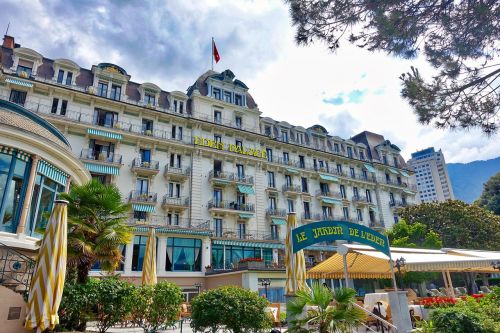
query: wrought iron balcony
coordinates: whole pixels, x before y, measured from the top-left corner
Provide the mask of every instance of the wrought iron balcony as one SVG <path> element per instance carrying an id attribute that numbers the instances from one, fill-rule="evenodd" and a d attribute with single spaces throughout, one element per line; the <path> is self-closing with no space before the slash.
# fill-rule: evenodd
<path id="1" fill-rule="evenodd" d="M 208 209 L 211 210 L 217 210 L 232 211 L 237 213 L 240 212 L 255 212 L 255 206 L 252 204 L 242 204 L 237 202 L 224 200 L 218 201 L 214 200 L 210 200 L 208 203 Z"/>
<path id="2" fill-rule="evenodd" d="M 164 176 L 168 179 L 174 179 L 183 180 L 187 178 L 191 175 L 191 168 L 189 167 L 182 168 L 166 165 L 165 167 Z"/>
<path id="3" fill-rule="evenodd" d="M 410 206 L 411 205 L 407 202 L 399 201 L 392 201 L 394 202 L 390 202 L 389 204 L 391 208 L 402 208 Z"/>
<path id="4" fill-rule="evenodd" d="M 174 213 L 169 215 L 150 215 L 146 220 L 140 220 L 136 219 L 131 215 L 128 220 L 128 224 L 131 225 L 138 226 L 138 225 L 159 227 L 176 228 L 203 230 L 207 231 L 211 230 L 211 225 L 209 220 L 197 219 L 184 218 L 180 217 L 176 217 Z"/>
<path id="5" fill-rule="evenodd" d="M 378 230 L 385 229 L 385 224 L 383 220 L 379 220 L 374 219 L 369 222 L 370 229 L 371 228 Z"/>
<path id="6" fill-rule="evenodd" d="M 229 172 L 225 172 L 217 170 L 211 170 L 209 173 L 209 180 L 213 182 L 221 183 L 222 184 L 236 183 L 252 185 L 254 184 L 254 178 L 251 176 L 243 176 L 233 173 Z"/>
<path id="7" fill-rule="evenodd" d="M 182 209 L 186 209 L 189 207 L 190 199 L 189 197 L 184 197 L 184 198 L 172 196 L 171 196 L 167 194 L 163 197 L 162 203 L 162 207 L 167 208 Z"/>
<path id="8" fill-rule="evenodd" d="M 266 216 L 271 217 L 278 217 L 282 218 L 287 216 L 287 211 L 284 209 L 270 209 L 270 208 L 266 210 Z"/>
<path id="9" fill-rule="evenodd" d="M 129 202 L 143 203 L 150 204 L 155 204 L 157 201 L 157 194 L 152 192 L 131 191 L 129 195 Z"/>
<path id="10" fill-rule="evenodd" d="M 82 160 L 89 161 L 93 161 L 101 163 L 119 164 L 120 166 L 122 163 L 122 157 L 120 154 L 112 153 L 107 153 L 103 152 L 99 153 L 97 152 L 92 149 L 82 149 L 80 156 L 81 161 Z"/>
<path id="11" fill-rule="evenodd" d="M 321 197 L 337 199 L 341 200 L 342 198 L 341 193 L 339 192 L 329 191 L 325 191 L 319 190 L 316 192 L 316 196 L 321 198 Z"/>
<path id="12" fill-rule="evenodd" d="M 371 204 L 371 203 L 366 196 L 361 195 L 357 195 L 352 197 L 352 202 L 362 204 Z"/>
<path id="13" fill-rule="evenodd" d="M 282 189 L 283 193 L 288 194 L 298 194 L 302 193 L 302 189 L 301 186 L 291 185 L 283 185 Z"/>
<path id="14" fill-rule="evenodd" d="M 213 232 L 214 237 L 229 239 L 254 240 L 282 240 L 279 238 L 279 234 L 273 234 L 266 232 L 254 230 L 246 230 L 234 228 L 223 228 L 222 230 L 218 230 L 214 229 Z"/>
<path id="15" fill-rule="evenodd" d="M 159 173 L 159 162 L 157 161 L 144 161 L 140 158 L 135 158 L 132 163 L 131 167 L 132 171 L 138 174 L 147 175 L 155 175 Z"/>

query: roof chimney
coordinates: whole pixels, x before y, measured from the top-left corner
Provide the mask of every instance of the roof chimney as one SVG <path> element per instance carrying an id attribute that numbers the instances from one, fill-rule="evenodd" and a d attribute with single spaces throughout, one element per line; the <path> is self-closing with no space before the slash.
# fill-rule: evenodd
<path id="1" fill-rule="evenodd" d="M 15 44 L 14 41 L 14 37 L 8 35 L 4 35 L 3 41 L 3 45 L 2 46 L 6 48 L 13 49 Z"/>

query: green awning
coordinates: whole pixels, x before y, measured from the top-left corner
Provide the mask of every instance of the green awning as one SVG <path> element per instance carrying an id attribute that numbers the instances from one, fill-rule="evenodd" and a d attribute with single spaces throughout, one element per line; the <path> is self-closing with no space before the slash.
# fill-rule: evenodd
<path id="1" fill-rule="evenodd" d="M 320 179 L 327 181 L 333 182 L 337 182 L 340 180 L 336 177 L 331 175 L 321 174 L 320 174 L 319 173 Z"/>
<path id="2" fill-rule="evenodd" d="M 378 213 L 378 209 L 374 207 L 370 207 L 369 210 L 374 212 L 377 213 Z"/>
<path id="3" fill-rule="evenodd" d="M 295 169 L 291 168 L 287 168 L 286 171 L 286 172 L 294 174 L 300 174 L 300 170 Z"/>
<path id="4" fill-rule="evenodd" d="M 33 83 L 27 81 L 21 80 L 14 78 L 6 78 L 5 81 L 6 82 L 13 84 L 30 88 L 33 87 Z"/>
<path id="5" fill-rule="evenodd" d="M 50 179 L 64 186 L 66 186 L 67 180 L 69 176 L 69 175 L 60 170 L 47 162 L 43 161 L 45 160 L 40 160 L 37 167 L 37 172 Z"/>
<path id="6" fill-rule="evenodd" d="M 155 207 L 154 205 L 138 204 L 132 204 L 132 209 L 136 211 L 147 212 L 151 213 L 154 212 L 155 212 Z"/>
<path id="7" fill-rule="evenodd" d="M 243 185 L 239 184 L 237 186 L 239 192 L 242 193 L 251 195 L 255 195 L 255 192 L 252 186 L 247 185 Z"/>
<path id="8" fill-rule="evenodd" d="M 88 134 L 105 137 L 107 138 L 119 140 L 122 140 L 122 135 L 120 134 L 115 133 L 93 128 L 88 128 L 87 131 Z"/>
<path id="9" fill-rule="evenodd" d="M 225 179 L 221 179 L 213 178 L 212 181 L 217 184 L 222 185 L 226 185 L 230 183 L 230 181 Z"/>
<path id="10" fill-rule="evenodd" d="M 416 193 L 412 191 L 407 189 L 403 189 L 403 193 L 404 192 L 408 194 L 413 195 Z"/>
<path id="11" fill-rule="evenodd" d="M 271 248 L 284 249 L 285 245 L 284 244 L 267 242 L 248 241 L 228 240 L 217 239 L 212 241 L 212 244 L 217 245 L 226 245 L 239 246 L 250 247 L 267 248 Z"/>
<path id="12" fill-rule="evenodd" d="M 364 163 L 364 167 L 370 172 L 372 173 L 376 173 L 376 170 L 373 166 L 368 163 Z"/>
<path id="13" fill-rule="evenodd" d="M 207 230 L 196 230 L 180 228 L 174 228 L 163 227 L 159 228 L 155 228 L 155 232 L 158 234 L 185 234 L 192 235 L 205 236 L 209 236 L 211 235 L 211 231 Z M 149 227 L 145 226 L 147 227 L 134 227 L 134 232 L 146 233 L 149 232 Z"/>
<path id="14" fill-rule="evenodd" d="M 239 216 L 239 218 L 244 219 L 249 219 L 254 217 L 254 214 L 248 213 L 240 213 Z"/>
<path id="15" fill-rule="evenodd" d="M 402 170 L 398 171 L 405 177 L 410 177 L 410 176 L 406 171 Z"/>
<path id="16" fill-rule="evenodd" d="M 321 199 L 322 203 L 329 204 L 341 204 L 342 202 L 342 201 L 338 199 L 328 198 L 323 198 Z"/>
<path id="17" fill-rule="evenodd" d="M 388 170 L 392 173 L 397 175 L 398 174 L 400 173 L 395 169 L 391 168 L 388 168 Z"/>
<path id="18" fill-rule="evenodd" d="M 85 168 L 90 172 L 102 174 L 119 175 L 119 168 L 114 166 L 103 165 L 97 164 L 88 163 L 84 163 Z"/>
<path id="19" fill-rule="evenodd" d="M 280 218 L 272 218 L 272 223 L 275 225 L 287 225 L 287 223 L 286 219 Z"/>

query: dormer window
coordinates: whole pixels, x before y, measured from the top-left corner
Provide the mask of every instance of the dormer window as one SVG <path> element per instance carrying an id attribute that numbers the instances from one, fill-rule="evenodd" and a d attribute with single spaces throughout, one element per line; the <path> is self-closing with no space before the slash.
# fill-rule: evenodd
<path id="1" fill-rule="evenodd" d="M 155 106 L 156 105 L 156 101 L 155 103 L 156 98 L 154 94 L 149 93 L 145 93 L 144 99 L 144 103 L 147 105 Z"/>
<path id="2" fill-rule="evenodd" d="M 387 156 L 385 155 L 382 156 L 383 162 L 383 163 L 387 165 L 388 163 Z"/>
<path id="3" fill-rule="evenodd" d="M 232 96 L 231 92 L 225 91 L 224 92 L 224 101 L 228 103 L 232 103 Z"/>
<path id="4" fill-rule="evenodd" d="M 271 136 L 272 131 L 271 130 L 271 126 L 265 126 L 264 131 L 266 136 Z"/>
<path id="5" fill-rule="evenodd" d="M 235 95 L 235 104 L 241 106 L 243 106 L 243 99 L 242 95 L 236 94 Z"/>
<path id="6" fill-rule="evenodd" d="M 219 100 L 221 99 L 221 90 L 218 88 L 212 88 L 212 97 Z"/>
<path id="7" fill-rule="evenodd" d="M 281 141 L 285 143 L 288 143 L 289 142 L 288 137 L 288 131 L 282 130 L 281 133 L 281 139 L 282 139 Z"/>
<path id="8" fill-rule="evenodd" d="M 353 158 L 353 152 L 352 147 L 349 147 L 348 145 L 347 150 L 347 154 L 349 158 Z"/>
<path id="9" fill-rule="evenodd" d="M 304 144 L 304 137 L 303 133 L 297 133 L 297 142 L 300 144 Z"/>
<path id="10" fill-rule="evenodd" d="M 32 74 L 33 66 L 33 62 L 28 61 L 21 59 L 20 58 L 16 71 L 16 73 L 21 76 L 22 74 L 20 73 L 25 72 L 29 78 Z"/>
<path id="11" fill-rule="evenodd" d="M 182 114 L 184 113 L 184 102 L 182 101 L 174 100 L 173 105 L 174 112 Z"/>
<path id="12" fill-rule="evenodd" d="M 57 79 L 57 83 L 62 84 L 68 85 L 72 85 L 73 73 L 69 71 L 67 72 L 65 77 L 65 71 L 61 69 L 58 72 Z"/>
<path id="13" fill-rule="evenodd" d="M 335 153 L 339 153 L 340 152 L 340 148 L 338 143 L 334 143 L 334 151 Z"/>
<path id="14" fill-rule="evenodd" d="M 103 97 L 107 97 L 108 85 L 108 83 L 107 82 L 99 81 L 98 84 L 97 91 L 97 95 Z"/>
<path id="15" fill-rule="evenodd" d="M 120 100 L 121 94 L 121 86 L 113 84 L 111 88 L 111 94 L 110 98 L 114 100 Z"/>
<path id="16" fill-rule="evenodd" d="M 360 150 L 359 153 L 359 154 L 361 160 L 365 160 L 365 158 L 364 151 Z"/>
<path id="17" fill-rule="evenodd" d="M 57 83 L 58 83 L 62 84 L 64 79 L 64 70 L 59 70 L 58 72 Z"/>

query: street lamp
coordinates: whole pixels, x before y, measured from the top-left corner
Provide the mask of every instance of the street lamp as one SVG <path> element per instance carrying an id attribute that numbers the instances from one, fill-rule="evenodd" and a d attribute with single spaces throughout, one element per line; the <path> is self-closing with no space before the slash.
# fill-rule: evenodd
<path id="1" fill-rule="evenodd" d="M 263 278 L 265 279 L 260 279 L 261 287 L 262 285 L 265 289 L 265 294 L 267 300 L 268 298 L 268 287 L 271 283 L 271 280 L 268 278 Z"/>
<path id="2" fill-rule="evenodd" d="M 199 283 L 195 283 L 194 286 L 196 289 L 197 287 L 197 293 L 199 296 L 201 288 L 203 285 L 204 284 L 197 282 Z"/>
<path id="3" fill-rule="evenodd" d="M 401 257 L 401 258 L 396 259 L 395 265 L 398 271 L 398 275 L 399 275 L 401 289 L 404 289 L 403 280 L 401 270 L 401 268 L 405 266 L 406 262 L 407 261 L 403 258 L 405 257 Z"/>

